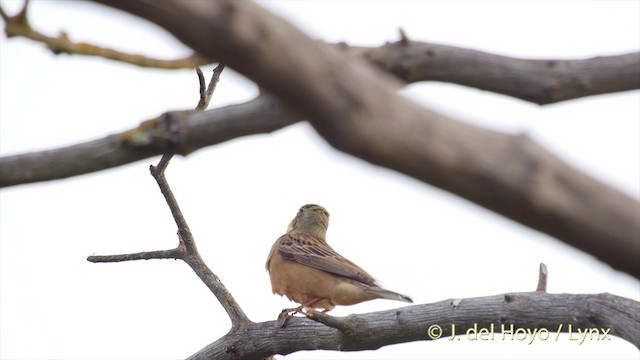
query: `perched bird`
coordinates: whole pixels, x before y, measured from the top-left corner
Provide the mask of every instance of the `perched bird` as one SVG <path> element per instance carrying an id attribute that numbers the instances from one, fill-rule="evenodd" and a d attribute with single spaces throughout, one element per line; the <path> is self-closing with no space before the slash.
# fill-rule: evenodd
<path id="1" fill-rule="evenodd" d="M 381 298 L 413 303 L 409 297 L 381 288 L 376 283 L 375 279 L 362 269 L 338 253 L 326 243 L 325 238 L 329 220 L 329 213 L 319 205 L 309 204 L 302 206 L 289 225 L 287 233 L 279 238 L 272 247 L 266 263 L 266 268 L 269 273 L 273 293 L 286 296 L 291 300 L 302 305 L 287 311 L 299 312 L 304 308 L 331 310 L 337 305 L 350 305 L 374 299 Z"/>

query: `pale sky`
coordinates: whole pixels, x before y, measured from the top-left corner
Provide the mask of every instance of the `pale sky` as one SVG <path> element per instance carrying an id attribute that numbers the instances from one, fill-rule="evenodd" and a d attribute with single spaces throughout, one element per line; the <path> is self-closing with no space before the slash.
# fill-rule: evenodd
<path id="1" fill-rule="evenodd" d="M 549 267 L 549 293 L 611 293 L 640 301 L 640 282 L 581 252 L 448 193 L 392 171 L 380 168 L 334 150 L 304 122 L 270 134 L 241 138 L 174 159 L 166 173 L 207 264 L 218 275 L 253 321 L 274 320 L 281 309 L 293 304 L 272 293 L 264 265 L 269 249 L 302 204 L 318 203 L 332 213 L 327 241 L 338 251 L 378 278 L 386 288 L 411 296 L 416 303 L 535 290 L 540 261 Z M 171 359 L 187 357 L 226 333 L 230 323 L 222 307 L 185 263 L 167 260 L 109 264 L 88 264 L 86 256 L 164 249 L 177 245 L 175 223 L 147 167 L 158 162 L 159 156 L 100 173 L 0 190 L 0 359 Z M 640 47 L 640 1 L 500 1 L 318 2 L 268 1 L 260 4 L 295 23 L 314 38 L 373 46 L 397 40 L 399 26 L 414 40 L 439 43 L 528 58 L 580 58 L 637 51 Z M 0 155 L 6 155 L 70 145 L 128 129 L 165 111 L 193 108 L 199 99 L 196 72 L 143 69 L 98 58 L 52 54 L 42 45 L 26 39 L 0 37 Z M 408 86 L 401 92 L 423 105 L 465 121 L 508 132 L 525 133 L 577 167 L 640 199 L 640 91 L 585 98 L 542 107 L 512 98 L 450 84 L 422 83 Z M 73 39 L 166 58 L 184 57 L 190 51 L 158 27 L 108 8 L 85 2 L 33 1 L 29 17 L 34 28 L 53 36 L 63 29 Z M 579 345 L 564 335 L 557 341 L 423 341 L 358 353 L 298 352 L 286 359 L 490 358 L 637 359 L 640 352 L 625 340 L 589 341 Z M 257 95 L 256 85 L 227 68 L 209 109 L 246 101 Z M 338 316 L 406 306 L 398 302 L 379 300 L 331 311 Z M 0 4 L 12 15 L 22 2 L 3 0 Z"/>

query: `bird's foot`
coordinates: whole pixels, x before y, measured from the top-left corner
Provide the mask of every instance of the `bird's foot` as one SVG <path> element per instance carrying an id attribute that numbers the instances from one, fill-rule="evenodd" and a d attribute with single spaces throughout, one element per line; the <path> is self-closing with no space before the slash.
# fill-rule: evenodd
<path id="1" fill-rule="evenodd" d="M 295 315 L 296 313 L 303 314 L 303 309 L 305 308 L 304 304 L 295 308 L 283 309 L 283 311 L 287 311 L 288 312 L 292 314 L 290 315 Z"/>
<path id="2" fill-rule="evenodd" d="M 295 315 L 296 313 L 300 314 L 305 315 L 304 309 L 312 309 L 312 306 L 319 302 L 319 301 L 323 299 L 318 297 L 306 302 L 295 308 L 284 309 L 281 311 L 285 312 L 285 311 L 291 314 L 291 315 Z M 324 312 L 328 311 L 326 308 Z"/>
<path id="3" fill-rule="evenodd" d="M 278 327 L 284 327 L 291 317 L 297 313 L 302 314 L 306 316 L 306 313 L 302 310 L 306 308 L 311 309 L 311 306 L 323 299 L 321 298 L 315 298 L 307 302 L 306 302 L 295 308 L 287 308 L 282 310 L 278 317 L 277 322 Z M 325 309 L 323 312 L 329 311 L 329 309 Z"/>
<path id="4" fill-rule="evenodd" d="M 277 319 L 276 324 L 278 327 L 285 327 L 290 318 L 292 317 L 294 313 L 290 313 L 292 309 L 283 309 L 279 315 Z"/>

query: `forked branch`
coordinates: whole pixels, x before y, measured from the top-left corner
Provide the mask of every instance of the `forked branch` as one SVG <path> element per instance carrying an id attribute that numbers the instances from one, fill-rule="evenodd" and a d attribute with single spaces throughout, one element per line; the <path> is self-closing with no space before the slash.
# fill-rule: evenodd
<path id="1" fill-rule="evenodd" d="M 177 247 L 169 250 L 153 251 L 129 254 L 102 256 L 90 256 L 86 259 L 91 262 L 115 262 L 136 260 L 163 259 L 179 259 L 186 262 L 216 297 L 227 313 L 231 320 L 233 329 L 246 327 L 251 322 L 233 297 L 220 280 L 205 263 L 199 253 L 193 236 L 165 176 L 165 171 L 173 155 L 169 153 L 163 155 L 157 166 L 150 165 L 150 173 L 155 179 L 177 225 L 179 242 Z M 200 86 L 200 99 L 195 111 L 204 111 L 208 105 L 221 75 L 224 65 L 220 64 L 214 70 L 208 89 L 201 70 L 197 69 Z"/>

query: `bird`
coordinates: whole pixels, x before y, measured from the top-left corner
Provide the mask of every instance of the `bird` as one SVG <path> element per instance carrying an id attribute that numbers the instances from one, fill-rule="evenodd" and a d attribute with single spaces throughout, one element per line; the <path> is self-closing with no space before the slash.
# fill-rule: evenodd
<path id="1" fill-rule="evenodd" d="M 410 297 L 379 287 L 374 278 L 361 268 L 335 251 L 325 240 L 329 222 L 329 213 L 320 205 L 308 204 L 301 207 L 289 225 L 286 233 L 276 240 L 271 249 L 266 262 L 266 269 L 269 274 L 273 293 L 285 296 L 290 300 L 299 304 L 299 307 L 282 310 L 293 314 L 300 313 L 304 309 L 322 309 L 325 313 L 340 305 L 351 305 L 379 298 L 413 303 Z"/>

